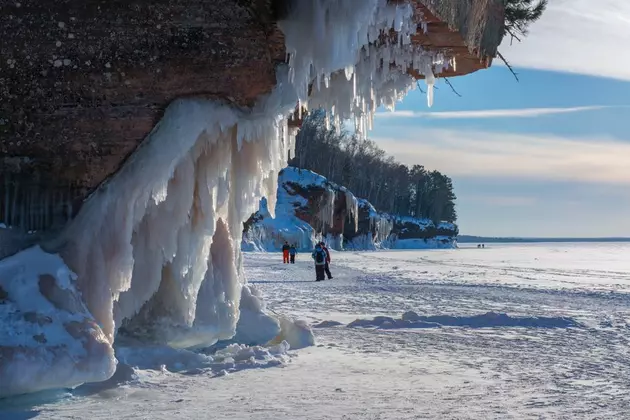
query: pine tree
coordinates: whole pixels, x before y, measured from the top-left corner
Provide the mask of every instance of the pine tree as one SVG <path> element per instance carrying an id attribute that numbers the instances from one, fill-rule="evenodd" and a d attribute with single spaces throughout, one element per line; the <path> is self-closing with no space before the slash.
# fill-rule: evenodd
<path id="1" fill-rule="evenodd" d="M 505 22 L 504 35 L 508 35 L 520 41 L 521 37 L 526 36 L 528 32 L 528 28 L 530 24 L 540 19 L 548 4 L 548 0 L 505 0 Z"/>

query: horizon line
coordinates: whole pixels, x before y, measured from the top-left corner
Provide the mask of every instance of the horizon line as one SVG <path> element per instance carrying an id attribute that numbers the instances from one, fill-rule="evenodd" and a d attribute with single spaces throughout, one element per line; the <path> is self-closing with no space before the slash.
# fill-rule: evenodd
<path id="1" fill-rule="evenodd" d="M 509 239 L 532 240 L 543 240 L 547 239 L 566 240 L 575 240 L 579 239 L 598 240 L 596 239 L 605 240 L 623 240 L 630 241 L 630 236 L 563 236 L 486 236 L 480 235 L 460 234 L 456 237 L 465 237 L 485 239 Z"/>

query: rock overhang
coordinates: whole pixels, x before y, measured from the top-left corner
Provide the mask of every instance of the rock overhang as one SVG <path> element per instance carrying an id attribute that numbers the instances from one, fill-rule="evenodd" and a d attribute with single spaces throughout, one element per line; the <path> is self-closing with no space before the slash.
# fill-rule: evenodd
<path id="1" fill-rule="evenodd" d="M 86 196 L 116 171 L 159 121 L 167 105 L 175 98 L 197 96 L 211 98 L 247 108 L 276 86 L 276 67 L 286 61 L 285 37 L 276 21 L 286 17 L 292 6 L 292 1 L 232 0 L 201 1 L 197 0 L 116 2 L 43 0 L 0 5 L 0 25 L 3 38 L 0 65 L 0 170 L 3 180 L 0 184 L 0 221 L 27 230 L 49 230 L 61 226 L 76 213 Z M 397 0 L 390 3 L 411 4 L 418 29 L 411 37 L 412 45 L 453 58 L 456 65 L 436 69 L 436 77 L 466 74 L 489 66 L 499 44 L 503 28 L 503 2 L 498 0 Z M 416 79 L 424 78 L 423 73 L 408 68 L 408 73 Z"/>

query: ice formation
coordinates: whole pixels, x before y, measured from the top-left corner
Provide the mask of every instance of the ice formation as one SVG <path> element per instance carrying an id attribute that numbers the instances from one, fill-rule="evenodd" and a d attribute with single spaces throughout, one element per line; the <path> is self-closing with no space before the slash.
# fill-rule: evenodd
<path id="1" fill-rule="evenodd" d="M 427 95 L 429 107 L 433 101 L 434 73 L 455 65 L 454 59 L 446 57 L 442 54 L 430 53 L 411 43 L 411 36 L 418 31 L 418 23 L 425 32 L 426 24 L 413 15 L 413 8 L 410 3 L 394 4 L 384 0 L 365 0 L 360 2 L 343 0 L 315 0 L 311 2 L 302 2 L 287 19 L 278 23 L 285 35 L 290 68 L 290 78 L 296 87 L 300 102 L 305 107 L 326 109 L 335 121 L 335 126 L 340 127 L 341 120 L 354 119 L 358 133 L 364 133 L 371 128 L 375 111 L 381 105 L 390 109 L 416 85 L 416 81 L 408 72 L 412 70 L 424 75 L 428 88 Z M 313 90 L 309 96 L 309 85 Z"/>
<path id="2" fill-rule="evenodd" d="M 351 191 L 330 181 L 323 176 L 308 170 L 292 167 L 287 167 L 281 171 L 278 180 L 276 211 L 276 217 L 272 217 L 267 209 L 267 202 L 265 198 L 261 199 L 260 209 L 247 220 L 240 249 L 244 251 L 279 251 L 285 241 L 296 245 L 300 251 L 311 251 L 315 243 L 323 239 L 331 249 L 339 250 L 414 249 L 431 249 L 452 248 L 456 246 L 454 238 L 457 233 L 457 226 L 446 221 L 436 225 L 432 220 L 405 216 L 399 216 L 377 211 L 368 200 L 356 198 Z"/>
<path id="3" fill-rule="evenodd" d="M 60 254 L 65 265 L 57 259 L 52 278 L 70 295 L 83 298 L 75 306 L 52 309 L 38 297 L 28 303 L 21 291 L 34 288 L 37 273 L 25 274 L 28 263 L 15 270 L 12 260 L 3 261 L 3 280 L 11 305 L 0 305 L 3 324 L 19 314 L 25 318 L 31 303 L 53 320 L 34 318 L 38 327 L 19 324 L 20 334 L 28 334 L 49 328 L 59 333 L 56 337 L 67 351 L 62 362 L 45 377 L 40 376 L 43 361 L 53 361 L 59 347 L 45 346 L 34 352 L 17 340 L 0 349 L 14 356 L 0 359 L 3 384 L 17 384 L 0 389 L 0 395 L 104 379 L 112 373 L 111 345 L 122 326 L 126 332 L 150 342 L 185 348 L 204 346 L 235 336 L 240 305 L 250 322 L 261 322 L 269 333 L 277 330 L 278 322 L 270 321 L 262 306 L 252 302 L 259 298 L 244 286 L 240 249 L 242 222 L 255 210 L 261 196 L 268 197 L 268 212 L 274 212 L 277 175 L 293 145 L 293 134 L 286 123 L 298 103 L 326 108 L 335 120 L 354 118 L 360 132 L 370 127 L 371 115 L 380 104 L 390 107 L 416 83 L 406 72 L 413 68 L 426 76 L 427 84 L 432 85 L 434 68 L 450 63 L 442 57 L 429 55 L 410 45 L 410 36 L 418 29 L 410 4 L 391 4 L 384 0 L 317 0 L 297 2 L 280 26 L 284 32 L 289 66 L 279 66 L 277 88 L 249 111 L 202 99 L 182 99 L 172 102 L 159 123 L 118 172 L 89 197 L 61 235 L 41 245 L 48 251 Z M 57 256 L 33 247 L 14 256 L 20 261 L 30 258 L 32 266 L 41 266 Z M 20 362 L 31 357 L 40 358 L 26 383 L 20 383 L 17 374 Z M 79 332 L 62 333 L 59 325 L 78 316 L 88 324 Z M 323 205 L 322 223 L 328 223 L 333 199 Z M 71 269 L 77 275 L 72 282 L 66 278 Z M 358 207 L 350 197 L 352 210 Z"/>
<path id="4" fill-rule="evenodd" d="M 202 100 L 178 100 L 168 108 L 162 120 L 116 176 L 91 196 L 77 216 L 53 246 L 59 249 L 66 262 L 78 274 L 77 283 L 91 312 L 101 324 L 106 335 L 112 342 L 117 328 L 127 319 L 126 328 L 176 347 L 206 345 L 234 335 L 242 284 L 239 247 L 242 222 L 255 208 L 261 195 L 270 196 L 274 189 L 277 171 L 282 167 L 291 143 L 280 133 L 287 130 L 282 114 L 282 98 L 284 87 L 281 83 L 278 89 L 249 114 L 241 113 L 231 108 Z"/>
<path id="5" fill-rule="evenodd" d="M 369 225 L 366 233 L 358 235 L 353 238 L 344 246 L 348 249 L 361 250 L 372 250 L 380 248 L 391 247 L 391 234 L 394 228 L 394 224 L 393 217 L 383 213 L 379 213 L 370 202 L 364 199 L 358 199 L 357 206 L 367 213 L 369 221 Z"/>

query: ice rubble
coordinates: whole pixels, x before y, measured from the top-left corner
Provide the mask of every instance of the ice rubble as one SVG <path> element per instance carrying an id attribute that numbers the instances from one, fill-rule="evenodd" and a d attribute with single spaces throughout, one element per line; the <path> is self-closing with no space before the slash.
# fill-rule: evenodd
<path id="1" fill-rule="evenodd" d="M 370 126 L 371 115 L 380 104 L 390 106 L 416 83 L 406 72 L 413 68 L 424 74 L 430 87 L 433 82 L 433 69 L 450 63 L 442 57 L 427 55 L 409 45 L 410 36 L 418 29 L 410 4 L 390 4 L 385 0 L 318 0 L 296 3 L 286 20 L 280 22 L 289 55 L 288 70 L 280 67 L 275 92 L 259 100 L 253 110 L 242 110 L 216 102 L 198 99 L 176 100 L 170 105 L 159 123 L 121 169 L 88 198 L 76 217 L 59 237 L 42 245 L 49 253 L 32 247 L 3 262 L 3 280 L 10 304 L 2 304 L 2 323 L 16 316 L 26 317 L 30 308 L 48 318 L 34 317 L 36 325 L 15 324 L 12 331 L 6 330 L 0 351 L 11 356 L 0 359 L 3 380 L 0 396 L 105 379 L 113 373 L 111 346 L 119 328 L 145 340 L 175 347 L 201 347 L 235 335 L 242 296 L 248 296 L 242 311 L 253 310 L 252 322 L 267 322 L 269 335 L 276 325 L 252 299 L 258 299 L 244 283 L 240 250 L 241 224 L 255 209 L 261 196 L 269 197 L 269 210 L 274 210 L 277 175 L 294 143 L 286 120 L 298 104 L 308 105 L 310 84 L 313 104 L 326 108 L 334 119 L 354 118 L 360 131 Z M 30 268 L 43 266 L 66 294 L 84 302 L 71 307 L 57 307 L 40 299 L 35 290 L 38 273 Z M 44 334 L 47 341 L 50 333 L 51 344 L 34 348 L 22 345 L 22 336 Z M 60 325 L 77 317 L 85 324 L 83 330 L 63 333 Z M 32 360 L 32 375 L 18 375 L 17 369 L 23 367 L 18 360 Z M 75 281 L 67 280 L 71 269 L 76 274 Z"/>

